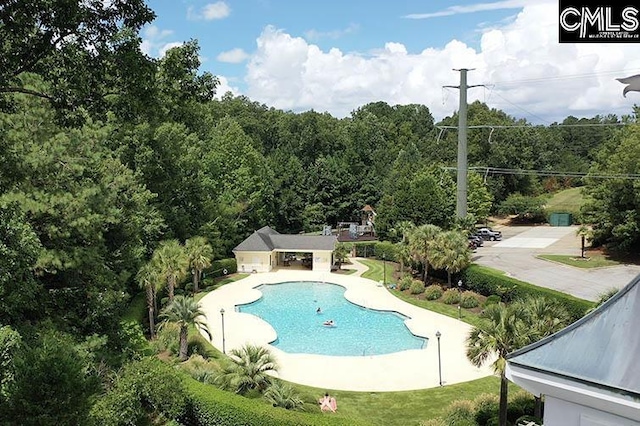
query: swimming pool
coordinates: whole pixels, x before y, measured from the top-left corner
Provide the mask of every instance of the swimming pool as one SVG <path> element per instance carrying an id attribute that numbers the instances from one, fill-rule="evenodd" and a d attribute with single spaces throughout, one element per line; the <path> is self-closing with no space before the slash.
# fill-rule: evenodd
<path id="1" fill-rule="evenodd" d="M 266 284 L 256 287 L 262 293 L 262 297 L 254 302 L 235 307 L 239 312 L 248 313 L 259 317 L 271 324 L 279 337 L 271 344 L 288 353 L 306 353 L 337 356 L 355 356 L 387 354 L 412 349 L 421 349 L 426 345 L 427 339 L 413 335 L 403 322 L 408 318 L 396 312 L 380 311 L 364 308 L 349 302 L 344 296 L 345 288 L 335 284 L 306 281 Z M 323 322 L 332 319 L 336 325 L 332 327 L 323 326 Z M 321 308 L 321 313 L 316 312 L 317 308 Z"/>

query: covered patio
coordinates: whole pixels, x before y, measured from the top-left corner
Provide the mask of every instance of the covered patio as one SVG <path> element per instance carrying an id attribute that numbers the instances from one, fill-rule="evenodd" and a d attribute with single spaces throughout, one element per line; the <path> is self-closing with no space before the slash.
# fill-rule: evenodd
<path id="1" fill-rule="evenodd" d="M 278 269 L 309 270 L 321 272 L 330 272 L 334 262 L 333 257 L 333 252 L 337 243 L 337 237 L 329 235 L 301 235 L 281 234 L 270 227 L 266 226 L 256 231 L 242 242 L 233 250 L 237 263 L 237 271 L 254 273 L 263 272 L 270 272 Z"/>

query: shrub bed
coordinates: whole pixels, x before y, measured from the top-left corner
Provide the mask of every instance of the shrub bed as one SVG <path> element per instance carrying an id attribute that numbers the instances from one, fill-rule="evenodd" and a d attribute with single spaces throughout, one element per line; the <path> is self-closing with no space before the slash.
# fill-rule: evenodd
<path id="1" fill-rule="evenodd" d="M 425 291 L 425 287 L 423 281 L 414 280 L 413 281 L 410 286 L 410 290 L 409 288 L 411 294 L 420 294 L 424 292 Z"/>
<path id="2" fill-rule="evenodd" d="M 501 300 L 500 296 L 496 295 L 492 295 L 488 296 L 484 304 L 484 306 L 488 306 L 490 305 L 499 303 Z"/>
<path id="3" fill-rule="evenodd" d="M 459 303 L 461 298 L 460 293 L 457 289 L 449 289 L 444 292 L 444 293 L 442 297 L 442 302 L 443 302 L 450 305 Z"/>
<path id="4" fill-rule="evenodd" d="M 413 282 L 413 278 L 409 275 L 407 275 L 398 281 L 398 290 L 403 291 L 408 290 L 411 286 Z"/>
<path id="5" fill-rule="evenodd" d="M 443 292 L 444 294 L 442 287 L 439 285 L 436 284 L 428 286 L 425 290 L 425 298 L 428 300 L 436 300 L 443 296 Z"/>
<path id="6" fill-rule="evenodd" d="M 250 399 L 199 382 L 185 375 L 184 380 L 187 395 L 190 403 L 185 418 L 181 419 L 183 424 L 187 425 L 212 426 L 233 426 L 237 425 L 254 426 L 290 426 L 299 425 L 338 426 L 363 425 L 357 419 L 342 417 L 326 416 L 318 410 L 318 414 L 299 412 L 294 412 L 279 408 L 272 407 L 262 400 Z"/>
<path id="7" fill-rule="evenodd" d="M 540 287 L 506 276 L 503 272 L 483 266 L 477 265 L 470 265 L 463 273 L 463 278 L 466 287 L 478 293 L 487 296 L 494 295 L 499 295 L 502 301 L 507 302 L 520 298 L 531 297 L 545 297 L 556 300 L 566 308 L 570 315 L 573 322 L 584 316 L 587 311 L 594 306 L 593 302 L 577 298 L 552 289 Z"/>
<path id="8" fill-rule="evenodd" d="M 460 299 L 460 303 L 461 307 L 467 309 L 471 309 L 479 306 L 480 302 L 479 301 L 478 295 L 474 292 L 470 291 L 466 291 L 464 292 L 463 292 Z"/>

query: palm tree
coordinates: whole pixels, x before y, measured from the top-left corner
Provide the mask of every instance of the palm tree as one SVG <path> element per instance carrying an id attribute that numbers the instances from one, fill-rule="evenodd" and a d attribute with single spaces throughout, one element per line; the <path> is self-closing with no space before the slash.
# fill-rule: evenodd
<path id="1" fill-rule="evenodd" d="M 162 311 L 161 316 L 166 323 L 171 323 L 176 324 L 180 327 L 179 336 L 180 347 L 179 352 L 179 358 L 182 362 L 187 359 L 187 346 L 188 328 L 192 325 L 199 329 L 204 331 L 211 340 L 211 336 L 206 321 L 206 316 L 201 310 L 198 301 L 197 303 L 193 297 L 176 296 L 174 300 Z"/>
<path id="2" fill-rule="evenodd" d="M 571 318 L 566 308 L 556 301 L 543 297 L 536 297 L 514 302 L 514 308 L 522 311 L 527 319 L 525 319 L 529 332 L 525 336 L 526 340 L 523 344 L 531 344 L 564 328 L 570 324 Z M 542 418 L 541 399 L 539 395 L 534 395 L 535 403 L 534 412 L 534 416 L 538 418 Z"/>
<path id="3" fill-rule="evenodd" d="M 152 262 L 158 270 L 160 275 L 166 280 L 169 294 L 169 304 L 174 300 L 174 291 L 176 284 L 185 277 L 187 269 L 189 265 L 189 260 L 183 248 L 177 240 L 163 241 L 158 248 L 154 252 L 152 258 Z"/>
<path id="4" fill-rule="evenodd" d="M 409 247 L 407 243 L 402 241 L 395 244 L 396 248 L 397 258 L 400 264 L 400 277 L 404 276 L 404 272 L 405 264 L 411 260 L 411 253 Z"/>
<path id="5" fill-rule="evenodd" d="M 159 276 L 156 269 L 152 263 L 148 262 L 140 268 L 136 276 L 136 278 L 140 287 L 146 290 L 150 335 L 151 340 L 155 338 L 155 313 L 156 305 L 155 301 L 156 289 L 159 281 L 162 281 Z"/>
<path id="6" fill-rule="evenodd" d="M 586 313 L 589 313 L 596 309 L 607 301 L 619 292 L 619 288 L 611 287 L 598 295 L 595 304 L 592 308 L 588 309 Z"/>
<path id="7" fill-rule="evenodd" d="M 395 232 L 401 234 L 402 237 L 400 241 L 396 243 L 397 252 L 397 256 L 400 263 L 400 276 L 404 276 L 404 267 L 406 262 L 410 260 L 411 255 L 408 243 L 409 234 L 416 228 L 413 222 L 405 220 L 397 223 L 394 229 Z"/>
<path id="8" fill-rule="evenodd" d="M 566 308 L 557 301 L 543 297 L 534 297 L 514 302 L 515 309 L 521 309 L 525 315 L 528 331 L 526 344 L 533 343 L 558 331 L 564 328 L 570 324 L 571 318 Z"/>
<path id="9" fill-rule="evenodd" d="M 271 384 L 271 376 L 267 373 L 277 371 L 278 367 L 275 358 L 266 348 L 248 344 L 239 349 L 232 349 L 230 353 L 231 362 L 224 366 L 221 373 L 217 379 L 217 383 L 224 389 L 233 391 L 237 393 L 244 394 L 252 390 L 263 391 Z"/>
<path id="10" fill-rule="evenodd" d="M 294 410 L 302 408 L 304 404 L 303 400 L 299 396 L 291 386 L 277 381 L 268 387 L 264 395 L 264 398 L 275 407 L 281 407 L 290 410 Z"/>
<path id="11" fill-rule="evenodd" d="M 341 266 L 347 258 L 353 247 L 351 244 L 342 242 L 336 244 L 333 254 L 338 264 L 338 269 L 341 269 Z"/>
<path id="12" fill-rule="evenodd" d="M 576 232 L 576 235 L 581 237 L 581 258 L 585 258 L 585 243 L 586 239 L 591 238 L 592 232 L 589 227 L 583 224 L 580 226 Z"/>
<path id="13" fill-rule="evenodd" d="M 409 234 L 415 229 L 415 225 L 413 222 L 406 220 L 397 223 L 393 230 L 397 233 L 401 235 L 401 242 L 406 243 L 408 239 Z"/>
<path id="14" fill-rule="evenodd" d="M 438 234 L 432 244 L 431 263 L 434 268 L 439 269 L 444 269 L 447 271 L 449 288 L 452 286 L 451 277 L 452 273 L 458 273 L 469 265 L 471 260 L 470 257 L 471 252 L 468 247 L 468 241 L 464 234 L 460 231 L 449 231 Z"/>
<path id="15" fill-rule="evenodd" d="M 431 246 L 436 236 L 441 232 L 441 228 L 432 224 L 425 224 L 413 229 L 409 234 L 409 243 L 410 251 L 415 260 L 421 263 L 423 267 L 423 280 L 426 286 L 431 254 Z"/>
<path id="16" fill-rule="evenodd" d="M 186 253 L 189 260 L 189 265 L 192 271 L 193 289 L 194 293 L 199 292 L 199 284 L 201 281 L 203 270 L 211 266 L 211 260 L 213 257 L 213 248 L 207 241 L 205 237 L 198 236 L 186 240 L 185 247 Z"/>
<path id="17" fill-rule="evenodd" d="M 499 410 L 499 426 L 506 426 L 507 412 L 508 381 L 505 375 L 506 355 L 511 352 L 523 346 L 526 342 L 527 329 L 525 324 L 523 311 L 514 304 L 507 306 L 501 303 L 487 306 L 481 316 L 486 319 L 481 326 L 473 327 L 467 339 L 467 357 L 473 365 L 480 367 L 489 359 L 495 356 L 496 358 L 492 365 L 495 373 L 500 374 L 501 380 Z"/>

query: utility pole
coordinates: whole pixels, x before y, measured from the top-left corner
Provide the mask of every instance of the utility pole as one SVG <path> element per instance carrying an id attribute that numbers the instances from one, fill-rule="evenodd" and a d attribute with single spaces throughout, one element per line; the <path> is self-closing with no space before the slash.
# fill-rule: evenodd
<path id="1" fill-rule="evenodd" d="M 458 88 L 460 91 L 459 110 L 458 139 L 457 164 L 457 187 L 456 214 L 458 218 L 465 218 L 467 214 L 467 175 L 468 171 L 467 154 L 467 88 L 483 86 L 484 85 L 467 85 L 467 73 L 470 69 L 460 68 L 462 69 L 453 69 L 460 72 L 460 86 L 442 86 L 450 88 Z"/>

